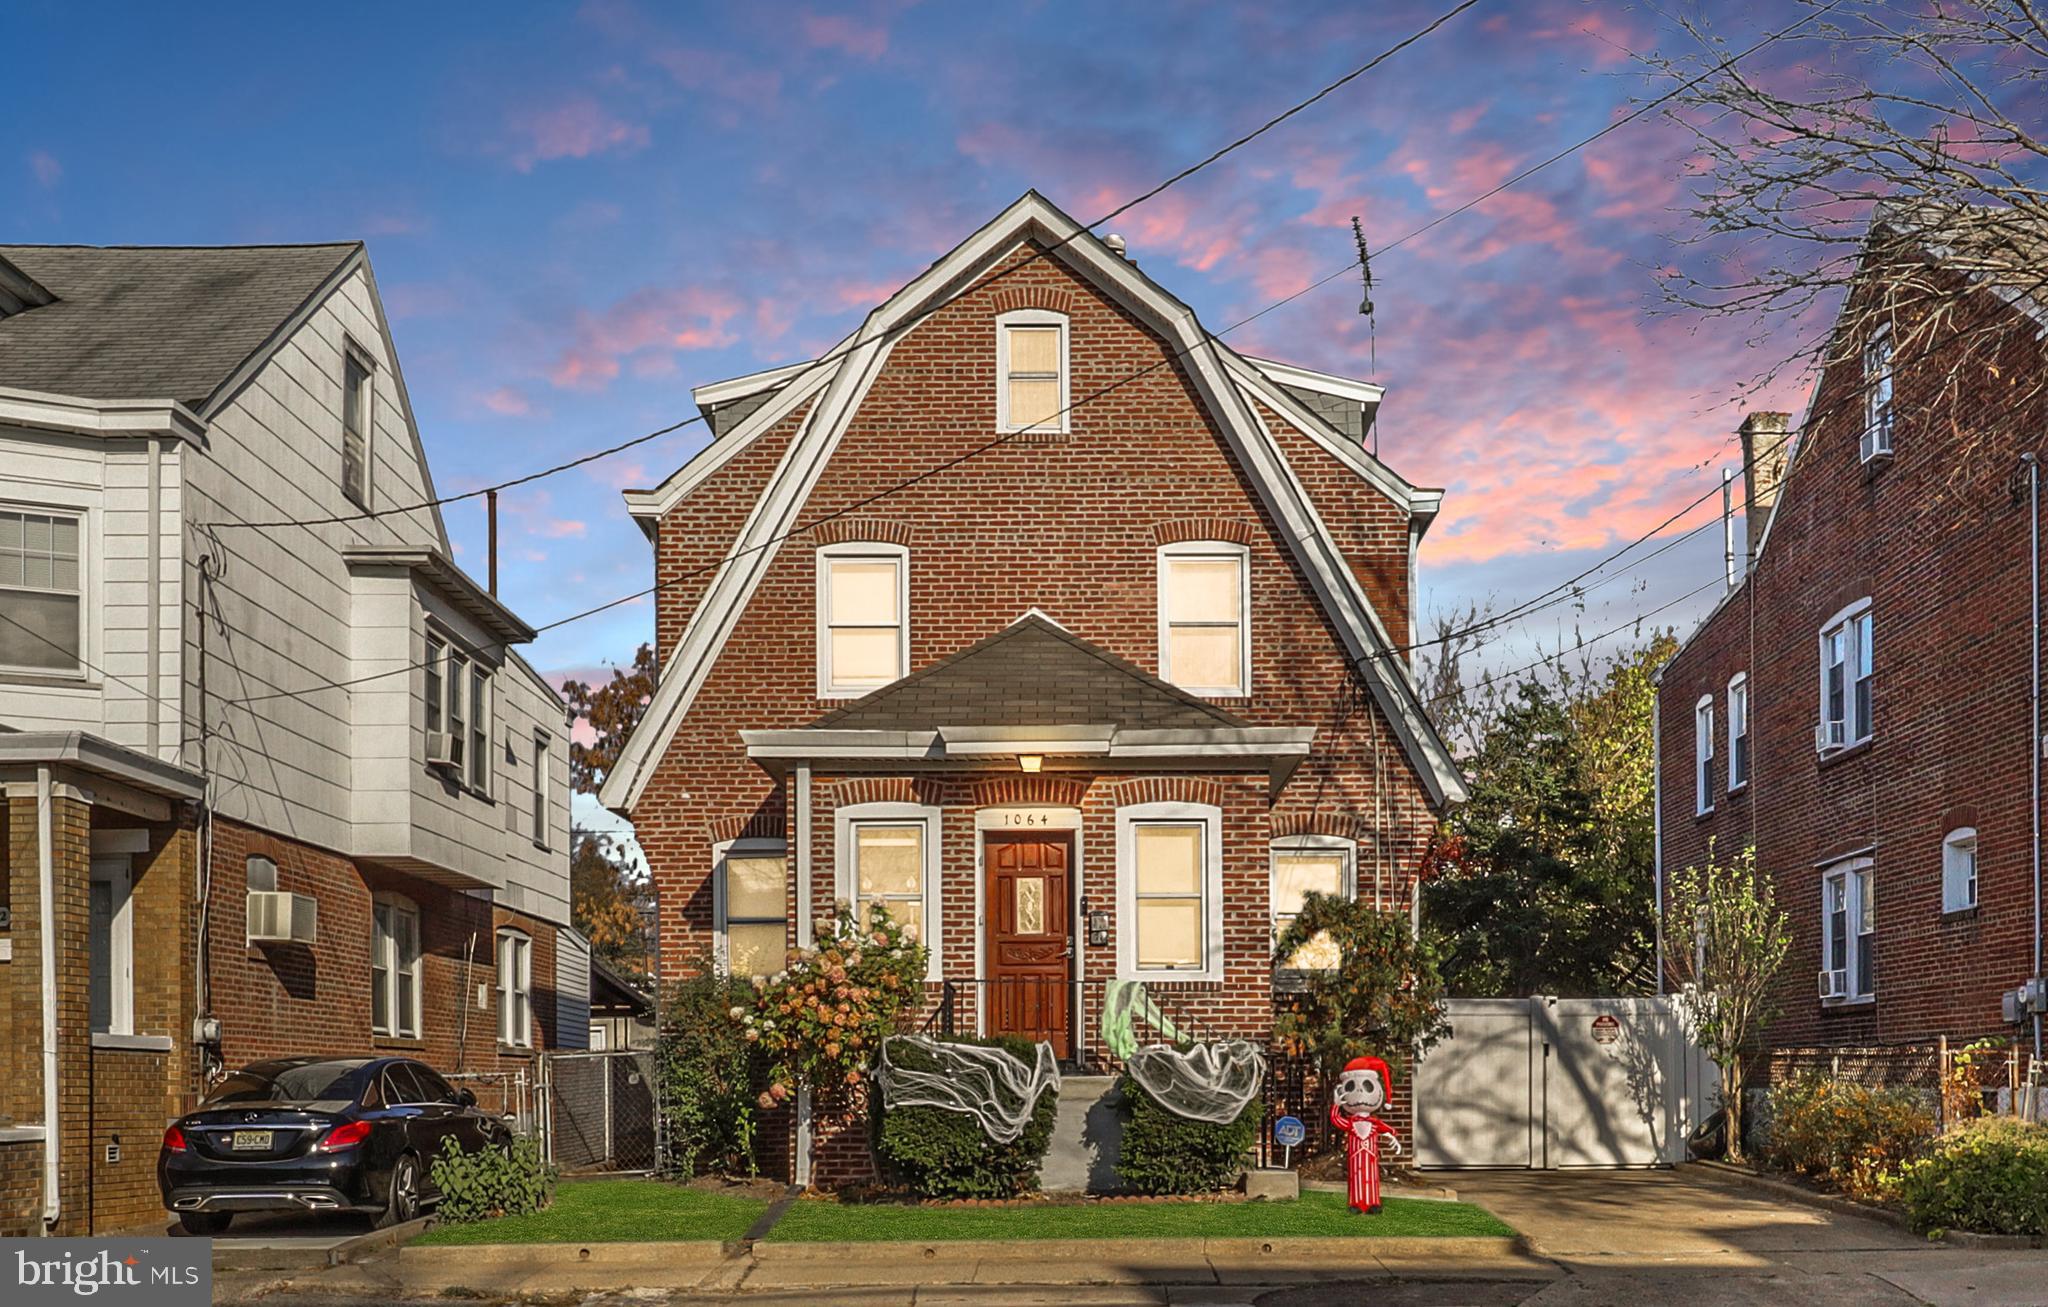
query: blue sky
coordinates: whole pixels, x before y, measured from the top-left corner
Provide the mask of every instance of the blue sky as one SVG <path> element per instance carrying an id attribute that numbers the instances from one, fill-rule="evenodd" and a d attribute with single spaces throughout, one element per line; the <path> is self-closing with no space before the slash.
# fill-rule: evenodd
<path id="1" fill-rule="evenodd" d="M 0 45 L 17 52 L 0 139 L 0 239 L 98 244 L 367 240 L 442 492 L 466 490 L 688 417 L 692 385 L 815 354 L 896 286 L 1032 185 L 1086 222 L 1427 23 L 1440 4 L 917 4 L 692 6 L 600 0 L 580 5 L 96 6 L 28 2 L 0 15 Z M 1493 595 L 1504 607 L 1567 576 L 1714 486 L 1737 418 L 1733 392 L 1766 363 L 1736 331 L 1646 313 L 1681 218 L 1685 142 L 1649 118 L 1379 261 L 1376 365 L 1348 278 L 1296 301 L 1232 337 L 1240 347 L 1383 382 L 1383 456 L 1410 478 L 1451 492 L 1424 555 L 1425 607 L 1447 609 Z M 1344 264 L 1355 213 L 1380 246 L 1623 113 L 1644 85 L 1628 51 L 1669 47 L 1673 37 L 1639 5 L 1489 0 L 1285 126 L 1115 223 L 1148 269 L 1220 327 Z M 620 487 L 655 484 L 703 443 L 701 426 L 505 496 L 504 592 L 539 623 L 650 583 L 650 553 L 617 500 Z M 1509 634 L 1494 655 L 1520 662 L 1533 638 L 1602 629 L 1712 578 L 1720 564 L 1711 528 L 1588 600 Z M 548 635 L 530 654 L 544 672 L 586 674 L 651 636 L 652 608 L 638 603 Z M 1745 42 L 1795 9 L 1715 5 L 1717 26 Z M 465 503 L 447 514 L 464 563 L 482 572 L 482 508 Z M 1665 616 L 1686 624 L 1705 598 Z"/>

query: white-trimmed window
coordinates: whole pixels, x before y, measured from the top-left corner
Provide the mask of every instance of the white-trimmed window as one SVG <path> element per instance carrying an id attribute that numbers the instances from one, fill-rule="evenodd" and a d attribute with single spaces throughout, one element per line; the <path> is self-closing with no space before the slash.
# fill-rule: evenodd
<path id="1" fill-rule="evenodd" d="M 1249 694 L 1251 667 L 1249 643 L 1249 551 L 1245 546 L 1226 542 L 1184 542 L 1160 547 L 1158 558 L 1160 677 L 1187 691 L 1208 696 L 1241 697 Z"/>
<path id="2" fill-rule="evenodd" d="M 852 905 L 863 923 L 878 904 L 928 949 L 928 978 L 939 979 L 942 941 L 939 884 L 941 813 L 937 807 L 899 803 L 853 804 L 835 811 L 835 897 Z"/>
<path id="3" fill-rule="evenodd" d="M 372 1029 L 374 1034 L 417 1039 L 421 1028 L 420 915 L 416 904 L 396 894 L 378 893 L 373 900 L 373 931 L 371 943 Z"/>
<path id="4" fill-rule="evenodd" d="M 1276 941 L 1300 913 L 1309 892 L 1347 899 L 1355 897 L 1356 873 L 1356 842 L 1338 837 L 1303 835 L 1274 840 L 1271 849 L 1270 907 L 1273 936 Z M 1282 971 L 1328 970 L 1340 962 L 1336 942 L 1324 931 L 1288 958 L 1277 962 Z"/>
<path id="5" fill-rule="evenodd" d="M 490 752 L 488 745 L 490 734 L 490 707 L 487 675 L 481 663 L 471 662 L 468 672 L 469 682 L 469 741 L 466 751 L 468 766 L 468 784 L 481 794 L 490 792 L 489 777 Z"/>
<path id="6" fill-rule="evenodd" d="M 1065 315 L 1046 310 L 1027 309 L 1004 313 L 997 318 L 997 422 L 999 431 L 1066 432 L 1069 402 L 1068 321 Z"/>
<path id="7" fill-rule="evenodd" d="M 841 543 L 818 550 L 817 593 L 818 691 L 820 698 L 855 698 L 898 680 L 907 672 L 909 657 L 909 551 L 902 546 L 876 543 Z"/>
<path id="8" fill-rule="evenodd" d="M 1820 675 L 1820 724 L 1816 734 L 1816 745 L 1823 753 L 1869 740 L 1874 731 L 1873 678 L 1873 625 L 1869 599 L 1865 598 L 1843 610 L 1822 627 L 1819 639 Z"/>
<path id="9" fill-rule="evenodd" d="M 442 766 L 458 780 L 479 793 L 490 793 L 490 674 L 484 663 L 438 635 L 428 634 L 423 672 L 424 717 L 430 765 Z"/>
<path id="10" fill-rule="evenodd" d="M 1206 981 L 1223 980 L 1223 940 L 1221 810 L 1208 804 L 1152 803 L 1119 808 L 1116 817 L 1119 909 L 1118 947 L 1120 976 L 1129 979 L 1146 978 Z"/>
<path id="11" fill-rule="evenodd" d="M 1870 858 L 1856 858 L 1827 869 L 1822 878 L 1822 994 L 1829 1002 L 1860 1001 L 1874 995 L 1874 869 Z"/>
<path id="12" fill-rule="evenodd" d="M 0 507 L 0 668 L 44 674 L 76 675 L 83 674 L 85 615 L 80 515 Z"/>
<path id="13" fill-rule="evenodd" d="M 1713 764 L 1715 751 L 1714 730 L 1714 703 L 1711 695 L 1702 695 L 1695 705 L 1695 757 L 1696 813 L 1702 815 L 1711 812 L 1714 806 Z"/>
<path id="14" fill-rule="evenodd" d="M 1730 680 L 1727 691 L 1728 771 L 1728 788 L 1731 793 L 1743 788 L 1749 781 L 1751 769 L 1751 739 L 1749 693 L 1746 674 L 1738 673 Z"/>
<path id="15" fill-rule="evenodd" d="M 371 505 L 371 466 L 373 431 L 374 364 L 350 341 L 344 348 L 342 384 L 342 454 L 341 481 L 344 492 L 353 503 L 366 509 Z"/>
<path id="16" fill-rule="evenodd" d="M 535 845 L 544 850 L 548 848 L 550 835 L 551 786 L 550 781 L 551 739 L 546 733 L 536 732 L 531 742 L 531 787 L 532 791 L 531 838 Z"/>
<path id="17" fill-rule="evenodd" d="M 500 1044 L 525 1049 L 532 1046 L 532 942 L 528 935 L 516 929 L 504 928 L 497 932 L 497 980 Z"/>
<path id="18" fill-rule="evenodd" d="M 745 978 L 774 975 L 784 969 L 788 945 L 787 925 L 789 876 L 787 851 L 781 840 L 748 840 L 719 845 L 715 853 L 714 910 L 718 959 L 731 975 Z"/>
<path id="19" fill-rule="evenodd" d="M 1978 842 L 1976 829 L 1963 826 L 1949 832 L 1943 843 L 1943 912 L 1955 912 L 1975 908 L 1978 902 Z"/>
<path id="20" fill-rule="evenodd" d="M 93 1033 L 133 1035 L 133 944 L 132 869 L 128 855 L 91 858 L 89 870 L 89 1000 L 90 1029 Z"/>
<path id="21" fill-rule="evenodd" d="M 1865 462 L 1892 452 L 1894 419 L 1892 338 L 1889 324 L 1880 324 L 1868 335 L 1862 357 L 1865 422 L 1860 444 L 1861 459 Z"/>

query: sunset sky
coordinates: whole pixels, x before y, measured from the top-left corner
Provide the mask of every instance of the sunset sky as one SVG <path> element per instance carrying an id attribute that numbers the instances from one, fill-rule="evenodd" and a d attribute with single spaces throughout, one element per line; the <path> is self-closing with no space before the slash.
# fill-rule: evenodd
<path id="1" fill-rule="evenodd" d="M 441 491 L 467 490 L 690 416 L 692 385 L 813 355 L 855 325 L 866 310 L 1030 186 L 1087 222 L 1240 134 L 1448 9 L 1450 3 L 858 5 L 358 5 L 286 22 L 276 5 L 130 6 L 80 23 L 75 5 L 29 2 L 0 15 L 0 46 L 20 52 L 0 133 L 0 238 L 21 242 L 190 243 L 367 240 Z M 1378 260 L 1376 360 L 1347 277 L 1230 335 L 1239 348 L 1385 383 L 1381 452 L 1406 477 L 1450 492 L 1423 556 L 1425 611 L 1516 602 L 1565 578 L 1715 486 L 1738 416 L 1737 387 L 1771 360 L 1734 327 L 1655 313 L 1654 270 L 1677 258 L 1688 144 L 1652 116 Z M 1378 248 L 1627 111 L 1648 85 L 1630 51 L 1677 48 L 1673 33 L 1639 5 L 1488 1 L 1240 152 L 1115 221 L 1146 268 L 1219 329 L 1345 264 L 1354 213 Z M 702 425 L 506 496 L 505 595 L 536 624 L 650 583 L 650 552 L 619 504 L 620 487 L 654 485 L 704 442 Z M 1491 656 L 1510 663 L 1577 621 L 1594 633 L 1714 578 L 1720 534 L 1711 528 L 1568 607 L 1509 632 Z M 641 602 L 548 635 L 529 654 L 549 675 L 586 674 L 651 636 L 652 608 Z M 1786 4 L 1713 5 L 1717 29 L 1739 46 L 1798 14 Z M 483 510 L 472 502 L 447 514 L 464 564 L 482 573 Z M 1799 383 L 1787 380 L 1753 404 L 1798 407 Z M 1711 594 L 1661 617 L 1687 627 Z"/>

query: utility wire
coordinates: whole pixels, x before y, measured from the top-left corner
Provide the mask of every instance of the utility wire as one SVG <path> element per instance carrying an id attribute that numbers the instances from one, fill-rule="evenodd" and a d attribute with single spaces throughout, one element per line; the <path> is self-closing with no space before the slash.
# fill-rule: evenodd
<path id="1" fill-rule="evenodd" d="M 1160 194 L 1297 115 L 1404 50 L 1426 38 L 1480 1 L 1462 0 L 1430 23 L 1253 129 L 1080 228 L 988 279 L 992 282 L 1011 275 L 1048 256 L 1074 240 Z M 323 517 L 220 524 L 241 529 L 274 529 L 295 526 L 308 527 L 378 519 L 451 504 L 514 488 L 612 456 L 706 420 L 701 413 L 655 430 L 532 473 L 459 494 L 442 496 L 401 506 Z M 869 343 L 857 331 L 841 346 L 811 361 L 777 386 L 791 387 Z M 951 302 L 941 298 L 873 339 L 886 343 L 909 331 Z"/>

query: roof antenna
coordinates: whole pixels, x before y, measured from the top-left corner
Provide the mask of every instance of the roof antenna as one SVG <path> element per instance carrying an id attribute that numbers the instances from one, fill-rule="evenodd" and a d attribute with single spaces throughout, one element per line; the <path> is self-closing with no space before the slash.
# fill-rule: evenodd
<path id="1" fill-rule="evenodd" d="M 1355 214 L 1352 218 L 1352 226 L 1362 278 L 1363 292 L 1359 310 L 1360 315 L 1368 317 L 1370 370 L 1376 373 L 1376 327 L 1375 308 L 1372 298 L 1373 282 L 1368 245 L 1359 219 Z"/>

